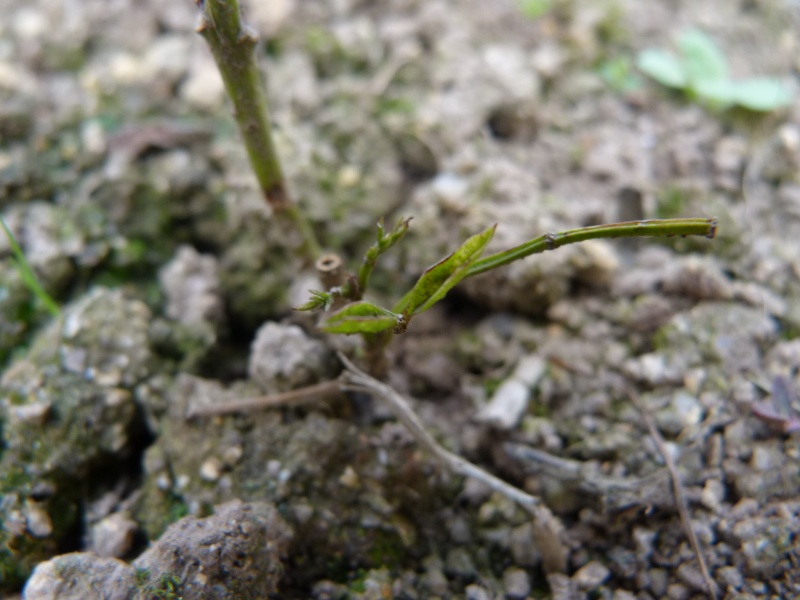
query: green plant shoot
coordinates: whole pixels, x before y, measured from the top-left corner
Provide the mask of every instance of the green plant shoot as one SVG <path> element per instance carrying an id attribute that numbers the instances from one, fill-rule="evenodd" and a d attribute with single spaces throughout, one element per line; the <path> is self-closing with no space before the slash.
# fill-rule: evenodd
<path id="1" fill-rule="evenodd" d="M 767 112 L 789 105 L 792 101 L 792 93 L 783 83 L 775 79 L 762 78 L 730 80 L 726 57 L 712 39 L 699 30 L 690 29 L 681 33 L 676 40 L 678 55 L 663 49 L 647 49 L 638 54 L 637 65 L 640 71 L 667 87 L 683 90 L 688 96 L 717 109 L 724 109 L 734 105 L 753 111 Z"/>
<path id="2" fill-rule="evenodd" d="M 379 220 L 378 227 L 377 241 L 367 250 L 361 267 L 358 274 L 358 297 L 360 298 L 363 293 L 368 287 L 370 277 L 379 257 L 403 238 L 407 232 L 411 218 L 408 218 L 397 223 L 391 232 L 387 234 L 384 229 L 383 219 Z"/>
<path id="3" fill-rule="evenodd" d="M 632 221 L 579 228 L 556 233 L 548 233 L 507 250 L 481 258 L 496 229 L 496 225 L 470 237 L 459 249 L 425 270 L 414 286 L 389 310 L 367 301 L 355 301 L 331 314 L 319 326 L 328 333 L 363 334 L 370 344 L 386 344 L 390 338 L 374 335 L 390 332 L 398 334 L 405 331 L 413 316 L 427 310 L 445 297 L 448 292 L 464 278 L 481 274 L 535 254 L 591 239 L 654 236 L 681 236 L 698 235 L 713 239 L 716 233 L 717 220 L 713 218 L 678 218 L 672 219 Z M 312 291 L 310 301 L 294 310 L 308 311 L 329 308 L 335 297 L 343 297 L 339 289 L 326 292 Z M 385 237 L 382 222 L 379 226 L 379 240 Z M 403 236 L 408 225 L 407 219 L 401 223 Z"/>
<path id="4" fill-rule="evenodd" d="M 332 312 L 321 321 L 320 328 L 328 333 L 361 334 L 365 342 L 367 357 L 373 373 L 379 373 L 386 365 L 383 352 L 393 333 L 403 333 L 414 316 L 432 307 L 464 278 L 480 274 L 534 254 L 585 240 L 610 237 L 696 235 L 715 236 L 716 219 L 678 219 L 628 222 L 575 229 L 558 233 L 548 233 L 511 249 L 481 258 L 496 231 L 494 225 L 470 237 L 458 249 L 424 271 L 416 283 L 390 310 L 363 299 L 380 256 L 406 237 L 410 218 L 397 223 L 391 231 L 385 231 L 383 221 L 379 222 L 376 241 L 367 251 L 356 276 L 343 271 L 339 256 L 327 254 L 317 261 L 317 267 L 328 289 L 313 291 L 310 300 L 295 310 Z M 306 217 L 290 199 L 272 137 L 268 110 L 253 52 L 256 41 L 255 33 L 242 22 L 238 0 L 197 0 L 202 12 L 198 31 L 208 42 L 221 73 L 253 168 L 265 198 L 277 214 L 285 216 L 304 238 L 303 250 L 309 259 L 320 255 L 320 247 Z M 647 50 L 639 58 L 639 68 L 670 87 L 682 88 L 702 98 L 722 104 L 738 103 L 759 110 L 771 105 L 763 97 L 785 102 L 787 96 L 775 93 L 766 80 L 749 80 L 736 87 L 728 83 L 725 57 L 702 32 L 689 31 L 678 40 L 680 58 L 662 50 Z M 540 15 L 555 4 L 548 0 L 520 0 L 520 8 L 529 16 Z"/>

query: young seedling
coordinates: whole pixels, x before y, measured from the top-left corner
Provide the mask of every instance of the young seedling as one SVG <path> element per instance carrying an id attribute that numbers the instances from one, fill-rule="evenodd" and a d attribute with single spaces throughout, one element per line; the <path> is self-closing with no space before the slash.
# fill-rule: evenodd
<path id="1" fill-rule="evenodd" d="M 343 273 L 345 284 L 325 291 L 312 290 L 312 299 L 295 310 L 328 310 L 344 298 L 350 301 L 323 319 L 319 327 L 328 333 L 357 334 L 364 336 L 368 369 L 374 375 L 383 375 L 383 352 L 391 339 L 391 334 L 404 334 L 414 316 L 429 309 L 444 298 L 449 291 L 463 279 L 482 274 L 532 255 L 590 239 L 644 236 L 676 236 L 701 235 L 712 239 L 716 235 L 717 219 L 684 219 L 641 220 L 580 228 L 557 233 L 547 233 L 510 249 L 480 258 L 495 233 L 496 225 L 470 237 L 455 251 L 424 271 L 414 286 L 389 309 L 362 299 L 368 283 L 370 274 L 379 257 L 405 235 L 410 220 L 401 221 L 389 234 L 385 233 L 382 222 L 378 226 L 378 239 L 368 252 L 358 278 Z"/>
<path id="2" fill-rule="evenodd" d="M 644 73 L 666 87 L 682 90 L 689 98 L 715 109 L 723 110 L 732 106 L 738 106 L 752 111 L 769 112 L 789 105 L 792 101 L 792 92 L 777 79 L 761 78 L 734 80 L 729 79 L 727 60 L 720 48 L 703 32 L 693 29 L 687 29 L 676 38 L 677 54 L 661 49 L 647 49 L 638 54 L 637 67 Z"/>
<path id="3" fill-rule="evenodd" d="M 414 286 L 389 309 L 365 299 L 372 273 L 380 257 L 403 239 L 409 228 L 410 219 L 402 220 L 388 232 L 379 222 L 376 241 L 367 252 L 357 273 L 348 273 L 338 255 L 323 255 L 315 262 L 325 289 L 311 291 L 312 298 L 297 310 L 326 312 L 319 327 L 327 333 L 359 334 L 364 338 L 367 373 L 361 371 L 343 355 L 339 355 L 345 370 L 337 380 L 276 396 L 242 400 L 230 405 L 195 408 L 190 416 L 217 415 L 274 406 L 282 402 L 301 402 L 334 392 L 359 391 L 383 399 L 419 442 L 453 472 L 479 479 L 491 488 L 518 503 L 533 515 L 538 544 L 552 547 L 542 555 L 552 562 L 544 565 L 546 571 L 563 571 L 566 564 L 566 549 L 560 540 L 558 521 L 538 499 L 514 487 L 441 447 L 426 430 L 405 399 L 375 377 L 386 373 L 385 350 L 393 335 L 405 332 L 415 316 L 431 308 L 461 281 L 532 255 L 590 239 L 641 236 L 676 236 L 701 235 L 713 239 L 717 224 L 716 219 L 691 218 L 687 219 L 645 220 L 580 228 L 557 233 L 548 233 L 507 250 L 482 257 L 498 225 L 493 225 L 470 237 L 453 252 L 424 271 Z M 299 208 L 289 201 L 279 162 L 272 142 L 266 104 L 253 57 L 255 34 L 241 23 L 238 2 L 234 0 L 197 0 L 203 11 L 198 29 L 210 45 L 234 105 L 236 119 L 248 150 L 248 154 L 266 199 L 278 214 L 285 214 L 304 236 L 306 256 L 319 256 L 319 246 Z"/>

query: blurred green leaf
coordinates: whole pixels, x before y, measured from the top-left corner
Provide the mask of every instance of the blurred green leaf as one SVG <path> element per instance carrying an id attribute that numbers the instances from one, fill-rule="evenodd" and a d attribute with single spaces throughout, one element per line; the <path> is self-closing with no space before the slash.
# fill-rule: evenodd
<path id="1" fill-rule="evenodd" d="M 693 87 L 714 82 L 726 81 L 728 77 L 727 60 L 718 46 L 704 33 L 695 29 L 690 29 L 681 33 L 678 38 L 677 44 L 682 57 L 682 65 L 684 74 L 688 79 L 689 85 Z"/>
<path id="2" fill-rule="evenodd" d="M 766 112 L 789 105 L 793 99 L 793 95 L 789 88 L 777 80 L 765 78 L 758 78 L 734 82 L 732 86 L 732 94 L 735 103 L 750 110 Z"/>
<path id="3" fill-rule="evenodd" d="M 749 110 L 766 112 L 786 106 L 792 102 L 793 95 L 790 89 L 777 80 L 766 78 L 758 78 L 734 82 L 728 78 L 727 60 L 720 48 L 704 32 L 690 28 L 679 35 L 677 41 L 680 57 L 659 49 L 647 49 L 638 54 L 637 65 L 640 70 L 663 85 L 684 90 L 689 96 L 713 109 L 724 109 L 736 104 Z M 614 72 L 608 71 L 604 75 L 609 78 Z"/>
<path id="4" fill-rule="evenodd" d="M 358 301 L 350 304 L 335 312 L 321 325 L 321 329 L 329 333 L 341 333 L 345 334 L 364 333 L 378 333 L 397 326 L 402 321 L 402 317 L 374 304 L 364 301 Z"/>
<path id="5" fill-rule="evenodd" d="M 690 91 L 714 109 L 724 109 L 735 103 L 734 84 L 730 80 L 714 81 L 709 80 L 697 82 L 690 87 Z"/>
<path id="6" fill-rule="evenodd" d="M 641 80 L 634 71 L 631 59 L 628 57 L 620 57 L 602 62 L 598 67 L 597 71 L 602 80 L 613 90 L 624 93 L 635 90 L 641 86 Z"/>
<path id="7" fill-rule="evenodd" d="M 527 17 L 533 19 L 539 18 L 548 12 L 554 6 L 554 0 L 518 0 L 518 5 L 522 13 Z"/>
<path id="8" fill-rule="evenodd" d="M 658 49 L 646 49 L 640 53 L 637 59 L 637 67 L 645 74 L 654 79 L 663 85 L 669 87 L 682 89 L 686 87 L 687 83 L 687 79 L 682 66 L 678 58 L 670 52 Z"/>
<path id="9" fill-rule="evenodd" d="M 379 257 L 402 239 L 406 234 L 408 230 L 411 219 L 410 217 L 397 222 L 392 231 L 387 234 L 384 228 L 384 223 L 382 217 L 377 225 L 378 230 L 376 242 L 367 250 L 358 274 L 358 286 L 359 294 L 363 294 L 367 289 L 371 275 Z"/>
<path id="10" fill-rule="evenodd" d="M 292 310 L 299 311 L 310 311 L 318 309 L 327 310 L 334 299 L 330 293 L 313 290 L 308 290 L 312 296 L 310 300 L 304 304 L 298 307 L 296 307 Z"/>
<path id="11" fill-rule="evenodd" d="M 406 316 L 420 313 L 428 309 L 443 298 L 447 293 L 451 289 L 466 276 L 468 269 L 481 255 L 492 238 L 496 228 L 496 224 L 482 232 L 472 236 L 457 250 L 425 271 L 410 292 L 409 300 L 404 312 Z"/>

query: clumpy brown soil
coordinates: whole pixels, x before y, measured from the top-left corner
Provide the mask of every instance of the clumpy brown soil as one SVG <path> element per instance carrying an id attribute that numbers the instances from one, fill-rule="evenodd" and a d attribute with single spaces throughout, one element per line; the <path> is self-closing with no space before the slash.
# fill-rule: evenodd
<path id="1" fill-rule="evenodd" d="M 78 571 L 99 590 L 109 578 L 138 597 L 243 598 L 278 592 L 285 598 L 693 598 L 707 595 L 701 571 L 678 515 L 671 483 L 648 419 L 676 463 L 690 521 L 721 598 L 800 598 L 800 405 L 800 104 L 769 115 L 707 109 L 630 71 L 613 83 L 600 75 L 613 61 L 631 62 L 646 47 L 665 47 L 685 27 L 701 27 L 725 50 L 733 77 L 776 76 L 797 87 L 800 47 L 794 2 L 543 1 L 540 17 L 523 15 L 535 2 L 296 0 L 247 3 L 247 19 L 266 41 L 260 48 L 278 143 L 294 194 L 324 240 L 356 268 L 380 218 L 414 217 L 408 240 L 382 260 L 373 298 L 390 305 L 423 269 L 473 233 L 498 223 L 493 252 L 550 231 L 617 220 L 686 216 L 719 217 L 717 239 L 596 241 L 540 255 L 466 282 L 395 341 L 389 379 L 442 444 L 544 500 L 562 522 L 561 543 L 569 551 L 564 573 L 547 572 L 548 552 L 524 510 L 482 486 L 446 473 L 376 401 L 359 395 L 259 413 L 211 418 L 186 418 L 193 407 L 292 389 L 337 376 L 334 344 L 289 310 L 319 285 L 292 252 L 298 240 L 271 216 L 259 197 L 208 50 L 194 31 L 194 2 L 0 2 L 0 210 L 43 283 L 65 308 L 55 321 L 33 299 L 0 238 L 0 524 L 0 593 L 17 594 L 35 566 L 65 552 L 83 551 L 44 564 L 33 597 L 68 588 L 80 598 Z"/>

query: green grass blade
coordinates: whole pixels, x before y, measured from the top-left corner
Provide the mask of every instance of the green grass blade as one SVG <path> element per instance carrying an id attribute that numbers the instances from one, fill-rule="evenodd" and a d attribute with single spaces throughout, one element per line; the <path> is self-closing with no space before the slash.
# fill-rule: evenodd
<path id="1" fill-rule="evenodd" d="M 16 267 L 24 284 L 45 307 L 52 316 L 57 317 L 60 315 L 60 308 L 53 298 L 44 290 L 26 259 L 25 255 L 4 220 L 0 217 L 0 223 L 10 244 L 15 261 Z"/>

